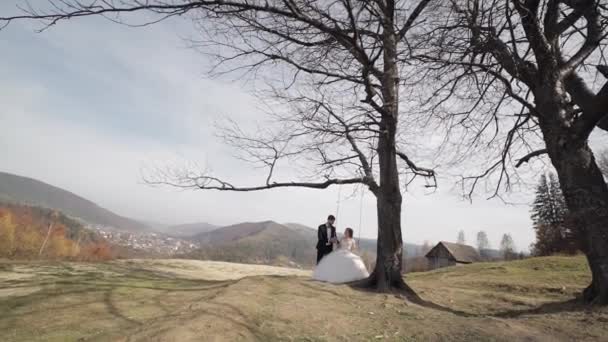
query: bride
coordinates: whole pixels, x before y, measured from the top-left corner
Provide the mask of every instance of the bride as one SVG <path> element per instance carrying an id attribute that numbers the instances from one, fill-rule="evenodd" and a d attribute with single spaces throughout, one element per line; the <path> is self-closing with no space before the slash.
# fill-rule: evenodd
<path id="1" fill-rule="evenodd" d="M 322 259 L 315 269 L 313 275 L 313 279 L 333 283 L 344 283 L 367 278 L 369 274 L 362 259 L 352 252 L 355 248 L 355 242 L 353 239 L 353 230 L 350 228 L 346 228 L 343 239 L 338 244 L 338 250 L 329 254 Z"/>

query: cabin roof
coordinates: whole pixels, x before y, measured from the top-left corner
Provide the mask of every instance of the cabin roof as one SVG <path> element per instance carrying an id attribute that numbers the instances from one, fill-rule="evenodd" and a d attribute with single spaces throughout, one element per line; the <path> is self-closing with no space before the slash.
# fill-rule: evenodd
<path id="1" fill-rule="evenodd" d="M 426 254 L 426 257 L 433 257 L 440 246 L 442 246 L 449 252 L 456 262 L 470 263 L 482 260 L 480 256 L 476 249 L 471 246 L 462 244 L 441 241 Z"/>

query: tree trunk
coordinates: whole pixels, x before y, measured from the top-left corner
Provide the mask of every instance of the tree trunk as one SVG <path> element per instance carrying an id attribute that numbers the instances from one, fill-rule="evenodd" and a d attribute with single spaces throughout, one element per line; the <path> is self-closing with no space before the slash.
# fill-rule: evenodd
<path id="1" fill-rule="evenodd" d="M 47 234 L 39 250 L 39 257 L 41 257 L 43 252 L 45 248 L 52 231 L 53 225 L 53 223 L 51 222 L 48 227 Z"/>
<path id="2" fill-rule="evenodd" d="M 377 257 L 375 267 L 370 277 L 374 283 L 376 289 L 381 292 L 387 292 L 393 290 L 405 291 L 409 295 L 415 296 L 414 291 L 405 283 L 402 275 L 403 251 L 403 246 L 401 230 L 401 195 L 397 183 L 393 190 L 384 192 L 382 189 L 377 198 L 378 228 Z"/>
<path id="3" fill-rule="evenodd" d="M 397 163 L 396 140 L 399 112 L 399 76 L 397 60 L 397 47 L 398 41 L 395 35 L 393 19 L 395 14 L 394 1 L 388 1 L 385 8 L 382 39 L 383 43 L 383 76 L 381 80 L 381 87 L 383 106 L 383 110 L 377 146 L 379 169 L 379 186 L 375 194 L 377 199 L 378 232 L 376 265 L 369 278 L 358 284 L 367 287 L 372 287 L 381 292 L 396 290 L 403 293 L 411 300 L 421 300 L 407 284 L 402 277 L 403 245 L 401 230 L 401 210 L 402 200 Z"/>
<path id="4" fill-rule="evenodd" d="M 608 187 L 596 162 L 592 152 L 586 141 L 581 142 L 571 138 L 571 134 L 552 134 L 548 132 L 545 134 L 549 155 L 558 174 L 560 183 L 575 232 L 575 236 L 580 248 L 586 255 L 592 274 L 592 283 L 584 290 L 583 297 L 587 302 L 604 305 L 608 304 Z"/>
<path id="5" fill-rule="evenodd" d="M 401 231 L 401 215 L 402 197 L 400 188 L 395 149 L 395 141 L 396 123 L 391 119 L 385 120 L 387 130 L 385 134 L 380 137 L 378 143 L 378 151 L 380 175 L 380 185 L 376 194 L 377 202 L 378 231 L 377 250 L 377 255 L 375 267 L 369 278 L 359 283 L 360 286 L 374 288 L 380 292 L 389 292 L 394 290 L 404 293 L 410 300 L 421 300 L 416 294 L 405 282 L 402 275 L 403 251 L 403 243 Z"/>

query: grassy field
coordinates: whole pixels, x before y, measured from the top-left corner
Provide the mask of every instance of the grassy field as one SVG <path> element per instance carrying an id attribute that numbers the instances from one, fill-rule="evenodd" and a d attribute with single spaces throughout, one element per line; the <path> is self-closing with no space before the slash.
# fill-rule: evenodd
<path id="1" fill-rule="evenodd" d="M 573 299 L 589 280 L 589 273 L 583 258 L 550 257 L 503 263 L 486 263 L 448 268 L 431 272 L 408 275 L 407 280 L 429 304 L 415 305 L 395 296 L 370 293 L 311 281 L 306 271 L 270 267 L 184 260 L 134 260 L 98 264 L 76 263 L 0 262 L 0 341 L 231 341 L 248 340 L 271 341 L 593 341 L 608 340 L 608 309 L 585 307 Z"/>

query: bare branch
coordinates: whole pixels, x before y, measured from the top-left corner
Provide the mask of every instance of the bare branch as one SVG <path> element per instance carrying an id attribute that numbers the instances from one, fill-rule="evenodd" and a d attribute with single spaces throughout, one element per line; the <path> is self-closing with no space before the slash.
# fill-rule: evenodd
<path id="1" fill-rule="evenodd" d="M 542 150 L 537 150 L 530 153 L 523 157 L 518 160 L 516 165 L 515 166 L 516 168 L 520 167 L 523 163 L 526 163 L 530 161 L 530 159 L 535 157 L 543 155 L 548 153 L 549 152 L 545 149 L 540 149 Z"/>
<path id="2" fill-rule="evenodd" d="M 425 187 L 430 187 L 437 188 L 437 182 L 435 170 L 428 168 L 421 167 L 416 164 L 403 152 L 397 151 L 396 154 L 406 163 L 409 168 L 415 175 L 424 177 L 432 179 L 432 184 L 425 185 Z"/>
<path id="3" fill-rule="evenodd" d="M 367 179 L 363 177 L 359 178 L 341 179 L 328 179 L 322 182 L 274 182 L 269 184 L 258 186 L 235 186 L 228 182 L 219 179 L 215 177 L 202 175 L 196 176 L 190 176 L 179 173 L 170 174 L 164 173 L 164 176 L 171 176 L 165 179 L 153 178 L 146 179 L 145 182 L 150 185 L 168 185 L 174 187 L 188 189 L 213 190 L 223 191 L 244 192 L 259 191 L 278 188 L 296 187 L 318 189 L 325 189 L 333 185 L 356 184 L 367 184 Z"/>

